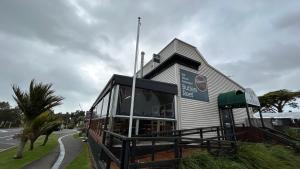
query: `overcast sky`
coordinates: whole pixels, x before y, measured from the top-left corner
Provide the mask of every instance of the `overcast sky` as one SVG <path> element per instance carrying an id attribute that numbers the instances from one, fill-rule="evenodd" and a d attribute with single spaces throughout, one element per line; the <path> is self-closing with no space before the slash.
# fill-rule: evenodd
<path id="1" fill-rule="evenodd" d="M 14 105 L 11 85 L 16 84 L 25 89 L 33 78 L 39 81 L 52 83 L 57 95 L 65 97 L 64 104 L 56 108 L 56 112 L 74 111 L 78 109 L 80 103 L 83 109 L 88 109 L 109 79 L 114 74 L 132 75 L 136 33 L 136 20 L 138 16 L 142 16 L 141 49 L 146 52 L 146 61 L 150 60 L 152 54 L 158 52 L 173 39 L 176 37 L 197 47 L 208 62 L 243 86 L 253 88 L 258 95 L 268 91 L 285 88 L 292 90 L 300 90 L 300 0 L 278 1 L 247 0 L 243 1 L 204 1 L 196 0 L 184 1 L 180 0 L 174 1 L 159 0 L 143 1 L 139 0 L 133 1 L 78 0 L 0 0 L 0 100 L 7 101 Z"/>

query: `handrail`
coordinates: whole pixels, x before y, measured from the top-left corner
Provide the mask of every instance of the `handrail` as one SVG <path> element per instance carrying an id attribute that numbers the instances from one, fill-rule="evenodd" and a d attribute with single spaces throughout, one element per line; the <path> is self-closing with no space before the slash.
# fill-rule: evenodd
<path id="1" fill-rule="evenodd" d="M 158 164 L 168 163 L 173 160 L 182 158 L 184 148 L 194 148 L 205 147 L 210 153 L 213 148 L 221 149 L 230 148 L 235 149 L 236 142 L 234 141 L 223 140 L 224 136 L 219 133 L 224 129 L 219 126 L 213 126 L 211 127 L 196 128 L 190 129 L 178 130 L 174 130 L 163 132 L 156 132 L 157 136 L 152 135 L 152 137 L 146 136 L 135 136 L 130 138 L 126 136 L 106 130 L 104 130 L 105 136 L 109 139 L 100 146 L 108 158 L 106 160 L 108 165 L 112 161 L 116 163 L 121 169 L 136 166 L 150 166 Z M 146 153 L 151 156 L 151 161 L 143 164 L 136 162 L 136 156 L 142 152 L 143 146 L 149 147 L 152 150 Z M 155 154 L 159 151 L 163 150 L 171 150 L 174 154 L 175 158 L 171 160 L 157 161 L 155 159 Z M 203 133 L 210 133 L 215 131 L 217 136 L 215 136 L 208 138 L 203 138 Z M 187 135 L 194 135 L 198 133 L 198 138 L 191 138 Z M 122 144 L 117 143 L 118 146 L 114 147 L 112 146 L 116 143 L 114 140 Z M 117 149 L 120 156 L 115 155 Z M 156 144 L 161 142 L 162 143 L 168 143 L 166 144 Z M 164 136 L 167 133 L 171 135 Z M 143 142 L 147 144 L 138 144 Z"/>
<path id="2" fill-rule="evenodd" d="M 202 130 L 204 132 L 212 132 L 217 130 L 212 130 L 217 128 L 222 129 L 220 126 L 211 126 L 209 127 L 201 127 L 189 129 L 175 130 L 165 131 L 157 132 L 153 132 L 149 134 L 144 134 L 139 136 L 153 136 L 167 134 L 171 134 L 175 135 L 179 132 L 181 132 L 182 135 L 184 132 L 191 131 Z M 208 130 L 209 129 L 211 130 Z"/>

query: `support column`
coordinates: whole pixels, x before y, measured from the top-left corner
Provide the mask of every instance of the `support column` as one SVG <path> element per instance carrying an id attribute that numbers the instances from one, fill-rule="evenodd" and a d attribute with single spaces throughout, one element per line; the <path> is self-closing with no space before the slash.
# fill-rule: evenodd
<path id="1" fill-rule="evenodd" d="M 262 127 L 265 128 L 264 121 L 262 115 L 262 113 L 259 107 L 259 113 Z"/>
<path id="2" fill-rule="evenodd" d="M 139 129 L 139 119 L 136 119 L 135 133 L 136 137 L 138 135 Z"/>
<path id="3" fill-rule="evenodd" d="M 219 114 L 220 125 L 221 129 L 221 133 L 223 137 L 224 137 L 225 136 L 224 131 L 223 120 L 222 115 L 221 108 L 218 108 Z M 224 138 L 223 138 L 223 139 L 224 139 Z"/>
<path id="4" fill-rule="evenodd" d="M 246 104 L 246 109 L 249 123 L 249 126 L 252 127 L 251 119 L 250 116 L 248 104 Z"/>

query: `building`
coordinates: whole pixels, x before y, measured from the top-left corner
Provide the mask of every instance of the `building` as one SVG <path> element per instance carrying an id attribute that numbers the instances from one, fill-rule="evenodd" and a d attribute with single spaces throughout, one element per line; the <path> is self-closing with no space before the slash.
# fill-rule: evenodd
<path id="1" fill-rule="evenodd" d="M 265 121 L 269 120 L 272 125 L 276 127 L 280 127 L 281 126 L 285 127 L 289 126 L 300 127 L 300 112 L 286 112 L 278 113 L 268 112 L 264 112 L 263 114 L 262 112 L 262 117 L 264 120 Z M 261 117 L 258 115 L 260 114 L 256 113 L 252 115 L 254 116 L 253 117 L 257 119 Z"/>
<path id="2" fill-rule="evenodd" d="M 246 109 L 242 106 L 230 107 L 230 111 L 224 111 L 220 113 L 220 107 L 218 102 L 218 98 L 221 94 L 234 91 L 234 95 L 243 94 L 246 89 L 216 69 L 208 63 L 200 53 L 197 48 L 178 39 L 174 39 L 157 54 L 153 54 L 153 59 L 146 63 L 142 70 L 143 78 L 137 78 L 136 95 L 133 122 L 133 129 L 132 133 L 136 135 L 143 135 L 176 129 L 185 129 L 214 126 L 223 126 L 227 124 L 225 118 L 230 117 L 229 122 L 234 126 L 239 125 L 248 126 L 250 122 L 248 120 L 253 114 L 252 108 Z M 90 110 L 93 114 L 90 125 L 94 132 L 94 135 L 101 135 L 104 128 L 116 133 L 127 135 L 128 131 L 132 78 L 127 76 L 113 75 L 93 105 Z M 250 90 L 253 94 L 255 102 L 258 102 L 254 92 Z M 140 69 L 137 74 L 142 74 Z M 223 108 L 227 108 L 226 104 Z M 102 137 L 94 137 L 99 139 Z"/>

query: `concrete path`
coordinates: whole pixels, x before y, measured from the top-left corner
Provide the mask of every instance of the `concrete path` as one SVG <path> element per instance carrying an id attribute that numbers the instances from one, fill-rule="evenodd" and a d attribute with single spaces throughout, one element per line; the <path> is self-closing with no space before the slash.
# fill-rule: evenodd
<path id="1" fill-rule="evenodd" d="M 65 151 L 65 155 L 63 160 L 59 168 L 60 169 L 62 169 L 68 165 L 71 161 L 75 159 L 75 158 L 80 152 L 83 144 L 81 140 L 80 139 L 76 139 L 71 135 L 66 137 L 65 136 L 62 140 L 63 145 L 64 143 Z"/>
<path id="2" fill-rule="evenodd" d="M 65 150 L 64 157 L 61 164 L 59 165 L 59 169 L 63 169 L 65 167 L 79 154 L 82 147 L 82 143 L 80 139 L 76 139 L 72 136 L 74 135 L 70 135 L 68 136 L 67 136 L 62 139 L 62 143 L 64 147 Z M 40 159 L 35 161 L 28 165 L 23 168 L 24 169 L 51 169 L 53 165 L 57 160 L 61 151 L 59 145 L 56 149 L 44 157 Z M 75 130 L 64 130 L 55 133 L 58 135 L 58 138 L 68 134 L 75 133 Z"/>

